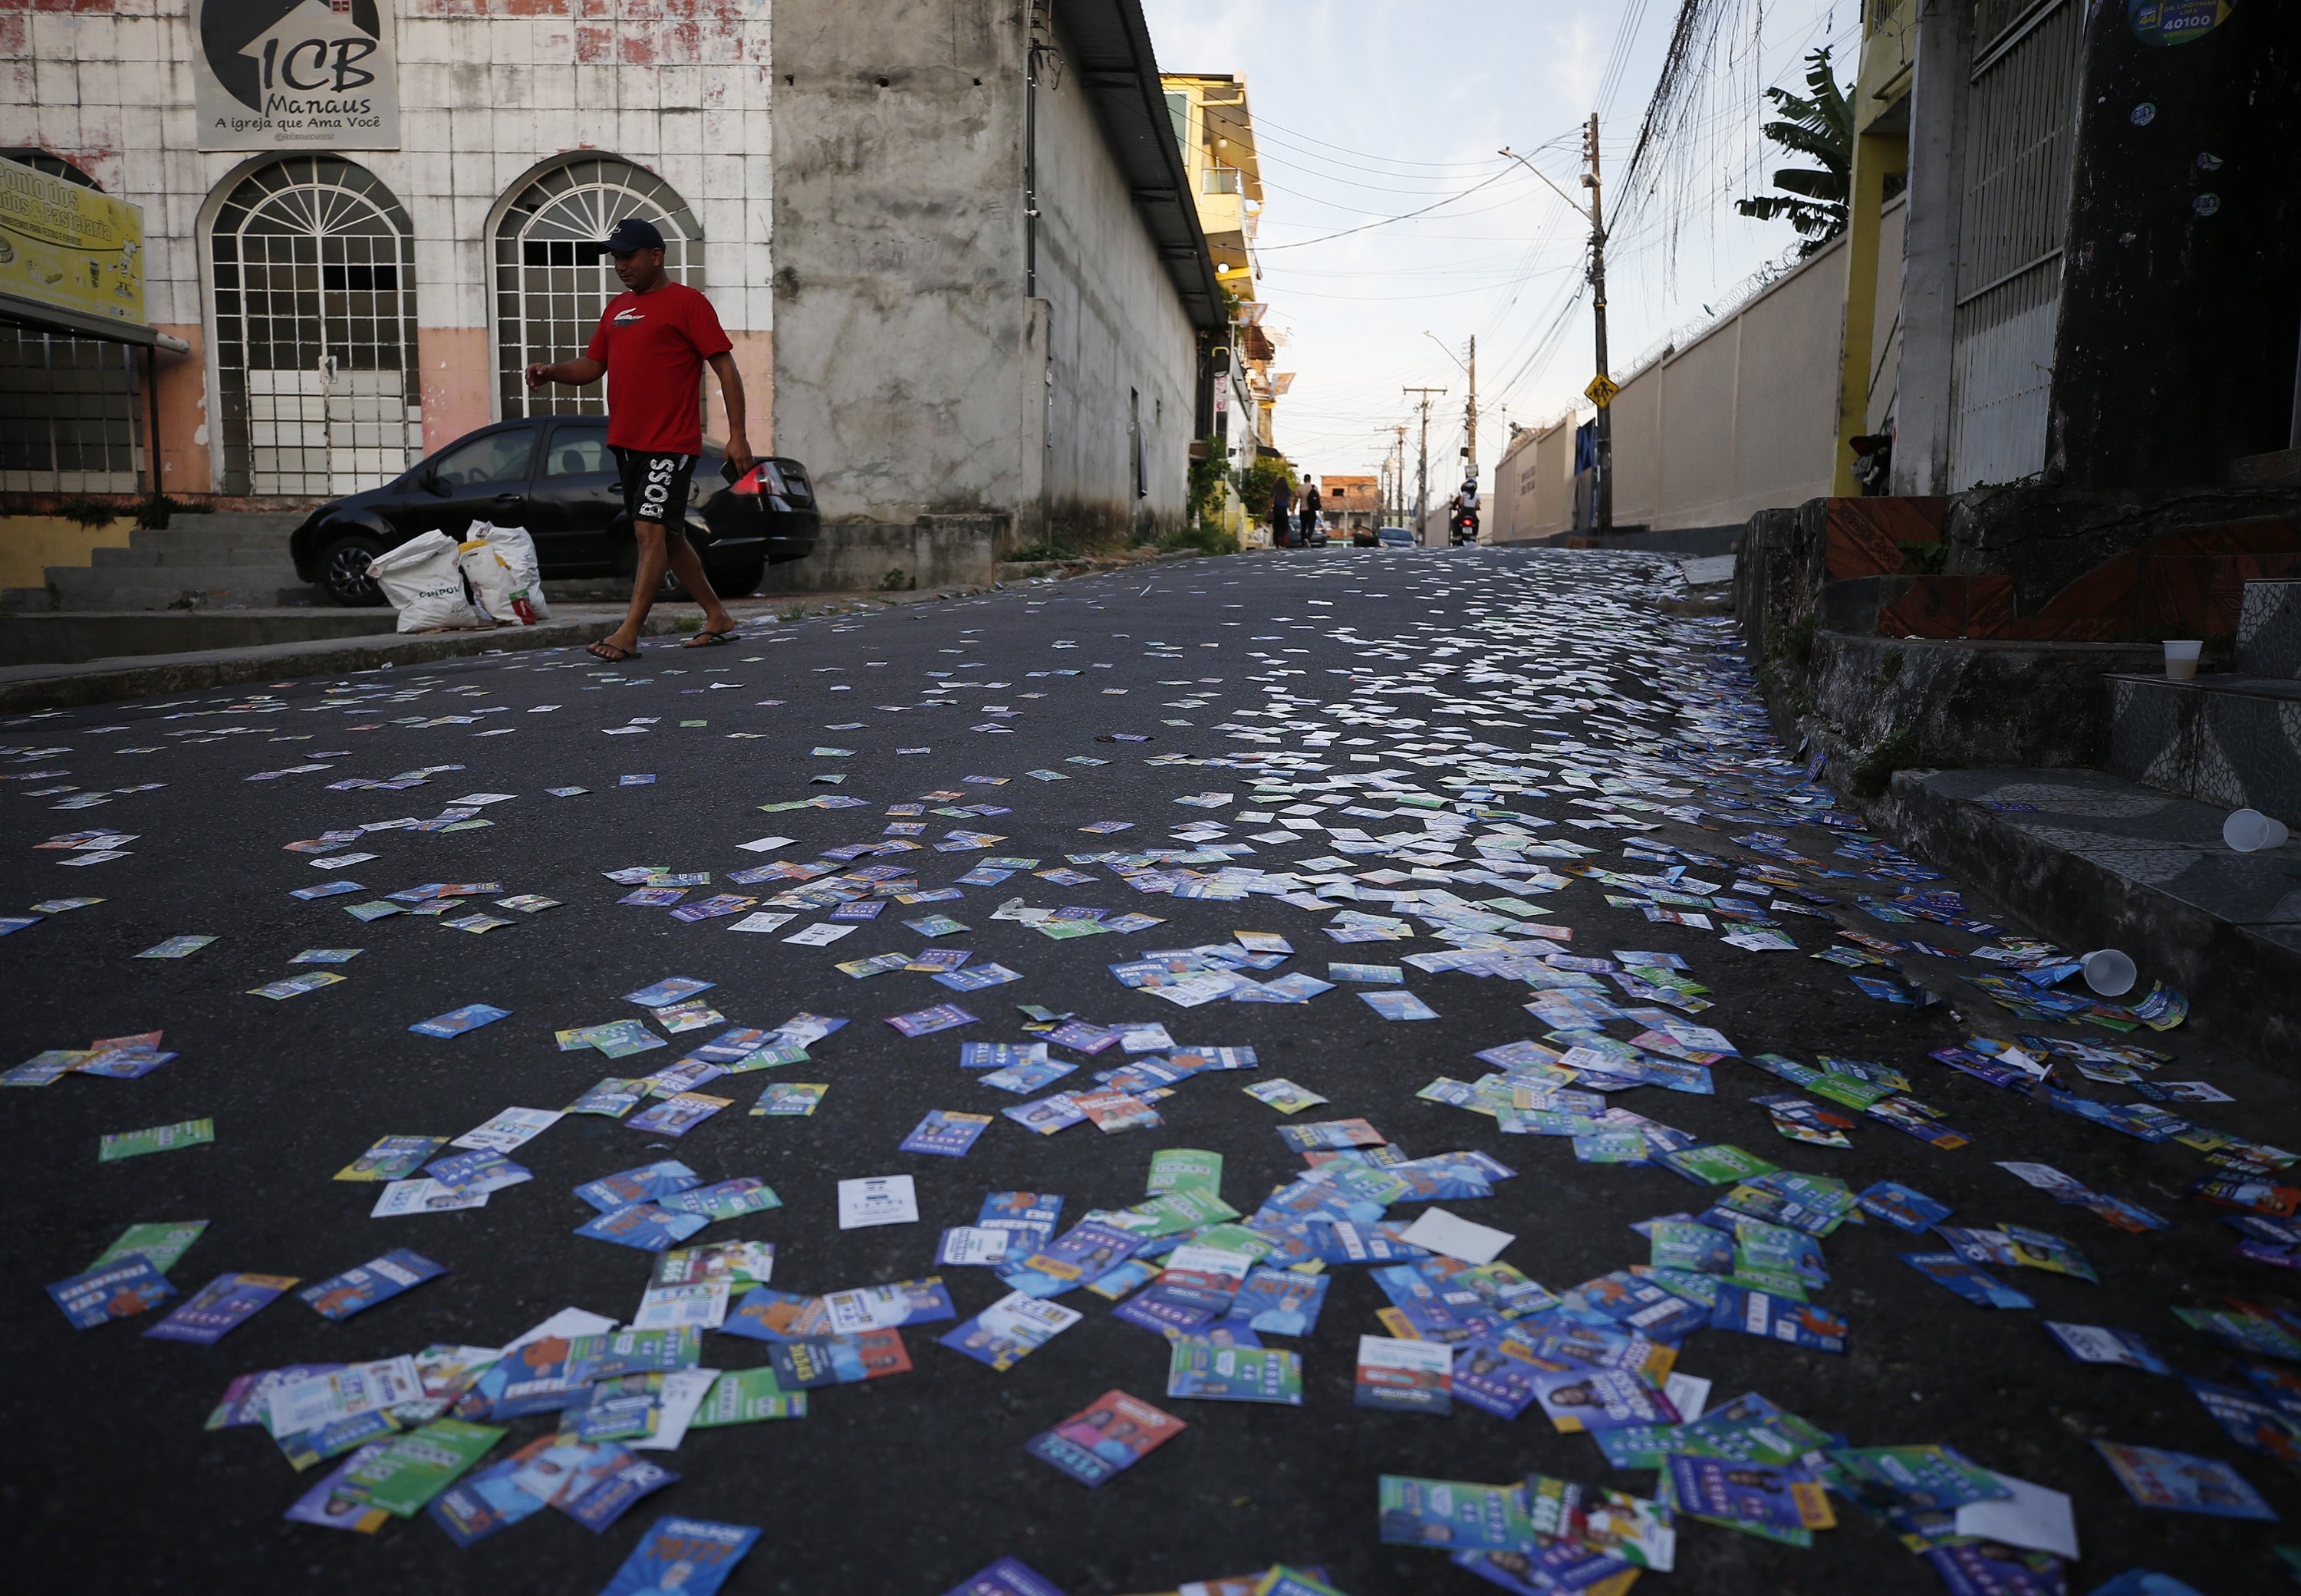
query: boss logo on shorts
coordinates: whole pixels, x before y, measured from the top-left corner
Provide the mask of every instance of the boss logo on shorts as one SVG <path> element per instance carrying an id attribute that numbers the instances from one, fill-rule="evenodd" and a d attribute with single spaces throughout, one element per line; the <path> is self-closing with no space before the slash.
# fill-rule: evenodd
<path id="1" fill-rule="evenodd" d="M 641 519 L 662 520 L 660 513 L 668 503 L 673 480 L 677 470 L 677 458 L 670 456 L 650 456 L 648 461 L 640 494 Z M 657 512 L 654 515 L 646 514 L 648 511 Z"/>

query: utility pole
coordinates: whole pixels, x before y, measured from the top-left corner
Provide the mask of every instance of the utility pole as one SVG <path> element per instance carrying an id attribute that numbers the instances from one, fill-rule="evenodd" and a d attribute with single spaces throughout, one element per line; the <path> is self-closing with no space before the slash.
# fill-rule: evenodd
<path id="1" fill-rule="evenodd" d="M 1402 392 L 1419 395 L 1420 436 L 1414 531 L 1418 544 L 1424 536 L 1427 503 L 1427 429 L 1431 394 L 1444 395 L 1445 388 L 1404 387 Z"/>
<path id="2" fill-rule="evenodd" d="M 1472 477 L 1477 476 L 1477 414 L 1476 365 L 1476 337 L 1474 333 L 1469 337 L 1467 370 L 1468 380 L 1468 396 L 1466 405 L 1466 454 L 1471 468 L 1466 474 Z"/>
<path id="3" fill-rule="evenodd" d="M 1590 259 L 1586 278 L 1594 291 L 1595 375 L 1584 392 L 1595 406 L 1594 438 L 1596 457 L 1593 529 L 1603 534 L 1612 529 L 1612 510 L 1611 402 L 1619 389 L 1609 374 L 1608 361 L 1604 263 L 1605 228 L 1603 221 L 1599 118 L 1594 111 L 1585 129 L 1584 153 L 1588 167 L 1580 182 L 1589 191 Z M 1527 159 L 1504 147 L 1500 153 L 1523 165 L 1572 205 L 1576 202 Z"/>
<path id="4" fill-rule="evenodd" d="M 1588 119 L 1585 149 L 1588 169 L 1581 180 L 1590 196 L 1591 248 L 1589 279 L 1594 293 L 1594 354 L 1596 373 L 1588 391 L 1596 407 L 1595 427 L 1596 473 L 1594 498 L 1594 529 L 1602 539 L 1613 526 L 1612 461 L 1611 402 L 1616 390 L 1609 372 L 1607 338 L 1607 306 L 1604 266 L 1604 230 L 1598 114 L 1594 111 Z"/>
<path id="5" fill-rule="evenodd" d="M 1397 424 L 1394 429 L 1396 439 L 1394 454 L 1395 457 L 1393 477 L 1395 501 L 1389 524 L 1399 524 L 1404 521 L 1403 464 L 1403 442 L 1406 427 L 1402 424 Z"/>

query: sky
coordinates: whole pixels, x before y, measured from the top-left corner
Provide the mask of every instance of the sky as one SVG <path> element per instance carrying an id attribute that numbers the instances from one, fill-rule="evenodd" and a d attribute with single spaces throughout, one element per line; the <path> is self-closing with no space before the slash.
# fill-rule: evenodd
<path id="1" fill-rule="evenodd" d="M 1500 150 L 1517 151 L 1578 200 L 1582 124 L 1598 111 L 1606 188 L 1611 371 L 1619 380 L 1670 339 L 1702 326 L 1736 288 L 1795 249 L 1790 224 L 1741 218 L 1732 201 L 1764 190 L 1783 154 L 1760 140 L 1765 85 L 1803 88 L 1805 53 L 1832 42 L 1841 84 L 1853 75 L 1859 0 L 1732 0 L 1705 67 L 1693 137 L 1675 143 L 1659 184 L 1620 187 L 1679 7 L 1670 0 L 1142 0 L 1161 70 L 1236 74 L 1246 79 L 1266 189 L 1258 252 L 1266 326 L 1282 344 L 1274 370 L 1296 375 L 1274 419 L 1277 446 L 1306 473 L 1371 474 L 1404 422 L 1410 489 L 1421 416 L 1404 387 L 1433 386 L 1428 430 L 1433 502 L 1452 489 L 1465 430 L 1467 340 L 1477 338 L 1479 458 L 1489 483 L 1510 427 L 1545 424 L 1575 405 L 1594 370 L 1590 297 L 1581 288 L 1589 231 L 1586 216 Z"/>

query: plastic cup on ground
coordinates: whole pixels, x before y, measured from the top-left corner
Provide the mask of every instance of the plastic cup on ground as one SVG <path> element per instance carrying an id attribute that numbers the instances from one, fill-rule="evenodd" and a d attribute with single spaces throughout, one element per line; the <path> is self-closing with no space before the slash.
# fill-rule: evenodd
<path id="1" fill-rule="evenodd" d="M 2233 812 L 2225 819 L 2222 833 L 2225 844 L 2234 851 L 2244 853 L 2270 850 L 2283 846 L 2289 835 L 2288 828 L 2282 823 L 2256 810 L 2247 808 Z"/>
<path id="2" fill-rule="evenodd" d="M 2200 639 L 2165 640 L 2163 645 L 2165 677 L 2179 681 L 2193 680 L 2196 674 L 2203 643 Z"/>
<path id="3" fill-rule="evenodd" d="M 2081 960 L 2082 975 L 2088 986 L 2098 996 L 2113 998 L 2123 995 L 2131 990 L 2137 978 L 2137 966 L 2129 957 L 2117 949 L 2102 949 L 2086 954 Z"/>

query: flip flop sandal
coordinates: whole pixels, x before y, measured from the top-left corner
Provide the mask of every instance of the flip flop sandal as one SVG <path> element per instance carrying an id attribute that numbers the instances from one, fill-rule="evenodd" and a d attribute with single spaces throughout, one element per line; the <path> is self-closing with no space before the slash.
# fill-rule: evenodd
<path id="1" fill-rule="evenodd" d="M 586 651 L 594 656 L 608 663 L 625 663 L 639 657 L 639 650 L 635 648 L 626 649 L 601 639 L 589 645 Z"/>
<path id="2" fill-rule="evenodd" d="M 690 648 L 729 645 L 738 633 L 739 628 L 732 628 L 700 632 L 683 646 Z"/>

